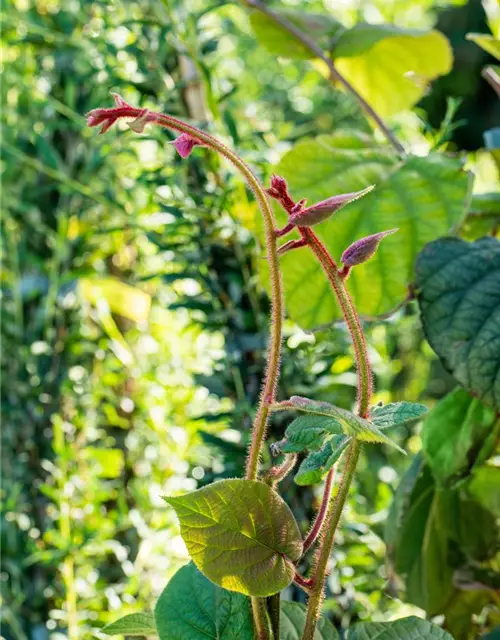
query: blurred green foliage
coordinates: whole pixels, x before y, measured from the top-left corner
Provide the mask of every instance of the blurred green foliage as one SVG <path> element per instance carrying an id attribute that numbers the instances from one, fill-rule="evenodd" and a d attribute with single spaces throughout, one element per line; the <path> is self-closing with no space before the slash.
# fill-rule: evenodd
<path id="1" fill-rule="evenodd" d="M 302 138 L 350 128 L 368 134 L 371 128 L 351 96 L 332 90 L 314 64 L 273 56 L 257 44 L 248 17 L 236 3 L 172 0 L 95 1 L 55 0 L 16 0 L 2 5 L 3 245 L 2 291 L 3 384 L 2 407 L 2 635 L 8 640 L 98 637 L 98 629 L 118 616 L 147 608 L 187 557 L 174 514 L 160 498 L 220 478 L 240 475 L 265 361 L 268 304 L 259 273 L 262 261 L 255 202 L 228 167 L 204 149 L 183 162 L 174 154 L 169 133 L 150 129 L 143 136 L 113 130 L 101 139 L 85 127 L 84 112 L 109 104 L 109 91 L 117 91 L 129 101 L 193 120 L 229 141 L 266 181 L 283 154 Z M 366 447 L 336 547 L 325 610 L 340 628 L 362 617 L 383 619 L 420 610 L 399 601 L 394 580 L 385 567 L 384 525 L 397 486 L 409 463 L 395 450 Z M 408 400 L 432 405 L 455 386 L 424 340 L 413 302 L 389 320 L 368 325 L 369 350 L 376 378 L 375 401 Z M 348 408 L 355 398 L 354 359 L 343 327 L 333 325 L 309 335 L 287 320 L 280 396 L 305 395 Z M 466 123 L 455 131 L 438 131 L 444 116 L 443 78 L 415 111 L 397 114 L 391 123 L 406 144 L 427 149 L 438 143 L 456 152 L 469 128 L 488 128 L 467 100 Z M 316 0 L 301 8 L 325 12 L 351 26 L 363 20 L 413 27 L 432 27 L 444 3 L 427 0 L 337 3 Z M 462 146 L 472 151 L 468 164 L 477 171 L 476 191 L 495 190 L 497 170 L 475 134 Z M 465 95 L 476 82 L 492 106 L 495 94 L 479 76 L 486 57 L 479 53 L 475 65 L 456 57 L 454 72 L 459 80 L 451 95 Z M 283 495 L 306 532 L 319 496 L 311 487 L 297 487 L 287 478 Z M 472 638 L 499 620 L 490 603 L 479 599 L 473 628 L 467 616 L 461 638 Z M 397 442 L 413 454 L 421 450 L 419 428 L 400 427 Z M 469 219 L 463 229 L 471 239 L 492 230 L 481 217 Z M 272 425 L 271 439 L 281 439 L 288 418 L 278 415 Z M 463 21 L 473 3 L 453 8 Z M 477 494 L 487 481 L 480 471 L 474 478 Z M 474 15 L 473 31 L 488 30 Z M 301 591 L 289 588 L 289 598 L 304 599 Z M 488 123 L 499 112 L 488 106 Z M 450 19 L 444 32 L 458 29 Z"/>

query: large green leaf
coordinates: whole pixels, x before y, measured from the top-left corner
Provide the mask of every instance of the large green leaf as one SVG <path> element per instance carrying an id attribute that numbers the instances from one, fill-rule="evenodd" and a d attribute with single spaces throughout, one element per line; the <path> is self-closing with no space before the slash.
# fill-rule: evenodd
<path id="1" fill-rule="evenodd" d="M 254 631 L 249 597 L 222 589 L 206 578 L 193 563 L 189 563 L 175 574 L 162 593 L 155 607 L 155 618 L 160 640 L 206 640 L 210 638 L 217 640 L 232 640 L 236 638 L 243 640 L 254 640 Z"/>
<path id="2" fill-rule="evenodd" d="M 356 624 L 353 628 L 348 631 L 347 640 L 454 640 L 449 633 L 425 620 L 412 616 L 389 622 L 367 622 Z"/>
<path id="3" fill-rule="evenodd" d="M 155 635 L 157 632 L 153 613 L 149 612 L 143 612 L 141 613 L 135 613 L 124 616 L 116 621 L 105 626 L 100 632 L 110 635 L 144 636 Z"/>
<path id="4" fill-rule="evenodd" d="M 258 39 L 270 53 L 288 58 L 306 59 L 315 57 L 313 53 L 284 28 L 262 12 L 256 10 L 250 12 L 250 19 L 251 25 Z M 322 14 L 308 13 L 286 9 L 274 9 L 275 13 L 283 17 L 318 42 L 323 38 L 326 46 L 328 36 L 332 36 L 343 28 L 333 17 Z"/>
<path id="5" fill-rule="evenodd" d="M 372 409 L 371 416 L 372 423 L 379 429 L 385 429 L 401 425 L 419 419 L 423 414 L 427 412 L 427 406 L 418 403 L 402 402 L 398 402 L 376 407 Z"/>
<path id="6" fill-rule="evenodd" d="M 301 640 L 306 618 L 306 608 L 302 604 L 281 600 L 281 613 L 280 640 Z M 337 640 L 339 637 L 337 632 L 331 623 L 325 617 L 320 617 L 314 636 L 314 640 Z"/>
<path id="7" fill-rule="evenodd" d="M 500 241 L 487 236 L 471 244 L 456 238 L 444 238 L 431 243 L 421 253 L 417 261 L 416 272 L 416 283 L 419 303 L 424 329 L 427 339 L 446 367 L 461 385 L 491 405 L 500 408 Z"/>
<path id="8" fill-rule="evenodd" d="M 452 582 L 453 568 L 448 564 L 450 523 L 455 521 L 456 516 L 453 511 L 456 501 L 455 496 L 450 492 L 437 492 L 429 468 L 424 466 L 420 458 L 415 460 L 408 472 L 408 477 L 403 479 L 394 500 L 386 525 L 386 540 L 388 551 L 388 557 L 394 572 L 404 578 L 406 587 L 406 600 L 424 609 L 431 615 L 439 613 L 453 595 L 454 587 Z"/>
<path id="9" fill-rule="evenodd" d="M 411 157 L 399 163 L 392 155 L 378 147 L 366 136 L 349 132 L 339 132 L 334 135 L 302 141 L 283 157 L 275 172 L 286 178 L 295 199 L 307 197 L 313 203 L 339 193 L 357 191 L 371 184 L 377 184 L 376 188 L 361 199 L 349 204 L 329 220 L 315 227 L 334 258 L 338 259 L 346 248 L 355 240 L 391 228 L 399 228 L 399 232 L 383 240 L 373 260 L 353 268 L 347 286 L 360 313 L 370 317 L 388 313 L 404 301 L 413 278 L 414 264 L 417 254 L 428 242 L 448 233 L 464 217 L 469 185 L 468 175 L 462 171 L 460 160 L 436 153 L 427 157 Z M 342 317 L 329 284 L 316 259 L 310 252 L 302 249 L 284 255 L 281 259 L 287 311 L 292 318 L 304 328 L 314 328 Z M 277 211 L 281 222 L 286 222 L 286 215 Z"/>
<path id="10" fill-rule="evenodd" d="M 386 25 L 359 24 L 341 34 L 335 46 L 334 53 L 336 67 L 378 114 L 384 117 L 409 108 L 425 94 L 429 82 L 438 76 L 446 74 L 451 70 L 453 60 L 452 49 L 446 37 L 438 31 L 421 31 Z"/>
<path id="11" fill-rule="evenodd" d="M 294 478 L 295 483 L 302 486 L 319 483 L 338 460 L 348 445 L 351 439 L 343 435 L 336 435 L 323 446 L 319 451 L 311 453 L 303 460 Z"/>
<path id="12" fill-rule="evenodd" d="M 173 506 L 180 520 L 181 533 L 192 559 L 203 574 L 223 588 L 249 595 L 266 596 L 280 591 L 292 582 L 295 571 L 293 562 L 298 560 L 302 553 L 302 542 L 298 526 L 290 509 L 278 494 L 265 484 L 257 481 L 233 479 L 217 482 L 184 496 L 167 498 L 167 502 Z"/>
<path id="13" fill-rule="evenodd" d="M 488 407 L 461 388 L 457 388 L 437 404 L 425 419 L 422 432 L 423 452 L 436 480 L 439 485 L 449 485 L 467 476 L 475 465 L 483 462 L 492 454 L 498 435 L 500 420 L 495 416 L 495 411 Z"/>
<path id="14" fill-rule="evenodd" d="M 339 433 L 337 423 L 341 428 L 342 432 L 347 436 L 355 438 L 363 442 L 380 443 L 388 444 L 398 449 L 404 453 L 397 445 L 374 426 L 371 422 L 348 411 L 325 402 L 320 402 L 297 396 L 292 396 L 289 400 L 273 406 L 273 410 L 294 410 L 308 414 L 315 419 L 297 421 L 291 425 L 293 432 L 287 429 L 285 433 L 287 439 L 297 437 L 302 429 L 306 431 L 313 429 L 315 437 L 311 438 L 314 450 L 318 448 L 317 432 L 322 429 L 325 433 Z M 307 437 L 303 436 L 300 440 L 305 441 Z"/>

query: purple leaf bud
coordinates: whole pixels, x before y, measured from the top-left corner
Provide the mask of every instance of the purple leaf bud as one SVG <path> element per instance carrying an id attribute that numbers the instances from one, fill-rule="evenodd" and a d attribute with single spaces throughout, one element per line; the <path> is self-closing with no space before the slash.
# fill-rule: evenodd
<path id="1" fill-rule="evenodd" d="M 395 228 L 395 229 L 377 233 L 363 238 L 356 241 L 347 248 L 341 256 L 341 260 L 344 265 L 348 267 L 352 267 L 367 261 L 373 256 L 377 249 L 380 242 L 383 238 L 396 232 L 399 229 Z"/>
<path id="2" fill-rule="evenodd" d="M 204 144 L 199 141 L 190 135 L 186 133 L 181 133 L 172 143 L 181 157 L 185 158 L 189 156 L 194 146 Z"/>
<path id="3" fill-rule="evenodd" d="M 295 213 L 291 213 L 289 220 L 296 226 L 312 226 L 321 222 L 327 219 L 346 205 L 362 197 L 373 190 L 374 186 L 370 186 L 360 191 L 334 196 Z"/>

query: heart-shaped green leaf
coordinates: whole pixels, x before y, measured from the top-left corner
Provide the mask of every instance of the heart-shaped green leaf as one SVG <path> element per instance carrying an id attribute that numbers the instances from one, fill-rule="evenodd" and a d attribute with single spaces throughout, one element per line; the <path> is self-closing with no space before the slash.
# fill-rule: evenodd
<path id="1" fill-rule="evenodd" d="M 424 95 L 431 80 L 450 71 L 453 60 L 452 49 L 446 37 L 438 31 L 421 31 L 396 27 L 391 25 L 358 24 L 342 34 L 336 43 L 334 53 L 336 67 L 378 114 L 384 117 L 408 109 Z"/>
<path id="2" fill-rule="evenodd" d="M 339 459 L 345 449 L 352 439 L 342 435 L 336 435 L 323 446 L 319 451 L 311 453 L 302 462 L 294 478 L 295 483 L 302 486 L 309 485 L 321 482 L 328 472 Z"/>
<path id="3" fill-rule="evenodd" d="M 427 412 L 427 407 L 419 403 L 399 402 L 376 407 L 371 410 L 371 422 L 379 429 L 386 429 L 404 424 L 419 419 L 423 414 Z"/>
<path id="4" fill-rule="evenodd" d="M 425 620 L 413 616 L 389 622 L 366 622 L 357 624 L 347 633 L 347 640 L 441 640 L 453 640 L 451 635 L 437 626 Z"/>
<path id="5" fill-rule="evenodd" d="M 436 480 L 439 485 L 450 485 L 469 475 L 473 467 L 485 461 L 493 452 L 500 427 L 500 420 L 496 416 L 494 410 L 488 407 L 461 388 L 457 388 L 437 404 L 430 412 L 424 422 L 421 435 L 423 443 L 423 452 Z"/>
<path id="6" fill-rule="evenodd" d="M 360 313 L 371 318 L 388 313 L 402 303 L 408 294 L 408 286 L 413 281 L 415 257 L 428 242 L 448 233 L 464 217 L 470 181 L 459 160 L 438 153 L 425 157 L 411 157 L 399 163 L 393 155 L 378 147 L 364 135 L 340 131 L 332 136 L 322 136 L 314 140 L 301 141 L 283 157 L 275 172 L 287 179 L 294 199 L 307 198 L 312 204 L 339 193 L 356 191 L 374 183 L 377 187 L 361 199 L 349 204 L 329 220 L 317 226 L 317 232 L 336 260 L 354 240 L 388 229 L 399 228 L 398 233 L 387 237 L 371 260 L 353 268 L 347 286 Z M 287 310 L 292 319 L 306 329 L 332 322 L 342 316 L 329 284 L 315 257 L 308 251 L 301 249 L 284 255 L 281 259 Z M 275 208 L 280 223 L 286 223 L 286 215 Z"/>
<path id="7" fill-rule="evenodd" d="M 461 385 L 481 398 L 488 404 L 500 407 L 500 289 L 500 241 L 490 236 L 471 243 L 455 238 L 444 238 L 431 243 L 419 255 L 416 268 L 416 283 L 423 326 L 427 339 L 446 367 Z"/>
<path id="8" fill-rule="evenodd" d="M 157 633 L 154 616 L 152 612 L 142 612 L 127 615 L 105 626 L 100 632 L 110 635 L 145 636 L 148 635 L 156 635 Z"/>
<path id="9" fill-rule="evenodd" d="M 189 563 L 175 574 L 162 593 L 155 607 L 155 618 L 160 640 L 206 640 L 210 638 L 217 640 L 233 640 L 237 638 L 244 640 L 254 640 L 254 631 L 249 597 L 222 589 L 206 578 L 193 563 Z"/>
<path id="10" fill-rule="evenodd" d="M 265 596 L 277 593 L 292 582 L 295 571 L 293 563 L 299 559 L 302 553 L 302 542 L 298 526 L 290 509 L 278 494 L 265 484 L 257 481 L 233 479 L 220 481 L 183 496 L 166 498 L 167 502 L 174 507 L 181 525 L 181 533 L 192 559 L 203 574 L 221 587 L 248 595 Z"/>
<path id="11" fill-rule="evenodd" d="M 280 640 L 301 640 L 306 618 L 306 610 L 305 606 L 299 603 L 286 601 L 281 600 L 281 613 Z M 339 636 L 336 630 L 328 620 L 322 616 L 319 620 L 314 635 L 314 640 L 338 640 Z"/>
<path id="12" fill-rule="evenodd" d="M 255 10 L 250 13 L 250 19 L 251 25 L 258 39 L 270 53 L 288 58 L 302 59 L 315 58 L 314 54 L 293 35 L 269 17 L 262 12 Z M 275 13 L 289 21 L 296 27 L 307 33 L 311 37 L 318 41 L 325 37 L 332 36 L 343 28 L 333 17 L 322 14 L 308 13 L 286 9 L 274 9 Z"/>
<path id="13" fill-rule="evenodd" d="M 335 422 L 340 425 L 343 433 L 347 436 L 355 438 L 363 442 L 380 443 L 388 444 L 403 452 L 398 446 L 369 421 L 348 411 L 325 402 L 320 402 L 297 396 L 293 396 L 290 400 L 274 405 L 272 410 L 294 410 L 313 415 L 315 419 L 305 422 L 299 422 L 296 428 L 296 433 L 300 431 L 301 426 L 305 431 L 312 427 L 315 434 L 313 441 L 314 445 L 317 445 L 316 434 L 321 428 L 326 433 L 338 433 Z M 289 433 L 287 429 L 286 434 L 288 439 Z"/>

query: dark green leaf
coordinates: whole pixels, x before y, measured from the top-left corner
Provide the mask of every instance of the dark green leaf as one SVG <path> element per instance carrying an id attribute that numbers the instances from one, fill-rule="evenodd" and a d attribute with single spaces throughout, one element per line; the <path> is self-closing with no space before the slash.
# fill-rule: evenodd
<path id="1" fill-rule="evenodd" d="M 496 466 L 482 466 L 474 472 L 468 488 L 469 494 L 484 507 L 492 513 L 498 518 L 500 518 L 500 467 Z"/>
<path id="2" fill-rule="evenodd" d="M 373 408 L 371 414 L 371 422 L 379 429 L 385 429 L 408 423 L 419 419 L 423 414 L 427 412 L 427 407 L 419 403 L 401 402 L 396 403 L 392 403 L 379 407 Z"/>
<path id="3" fill-rule="evenodd" d="M 306 618 L 306 609 L 304 605 L 298 603 L 281 600 L 281 613 L 280 640 L 301 640 Z M 338 640 L 339 636 L 332 624 L 326 618 L 320 617 L 314 636 L 314 640 Z"/>
<path id="4" fill-rule="evenodd" d="M 500 366 L 500 241 L 488 236 L 471 244 L 456 238 L 444 238 L 428 244 L 418 257 L 416 271 L 416 281 L 419 303 L 424 329 L 427 339 L 446 367 L 461 385 L 495 407 L 500 407 L 500 378 L 498 374 Z"/>
<path id="5" fill-rule="evenodd" d="M 338 193 L 357 191 L 373 183 L 377 187 L 364 197 L 346 206 L 331 219 L 317 226 L 317 232 L 335 259 L 356 239 L 391 228 L 399 228 L 398 233 L 386 238 L 371 261 L 354 268 L 346 284 L 360 313 L 372 317 L 388 313 L 404 301 L 414 277 L 414 262 L 419 251 L 430 241 L 449 232 L 464 217 L 469 187 L 469 180 L 458 159 L 434 153 L 426 157 L 414 157 L 398 162 L 394 155 L 376 146 L 372 140 L 362 135 L 345 131 L 311 140 L 303 140 L 284 156 L 275 171 L 289 181 L 294 199 L 308 198 L 311 205 Z M 313 255 L 304 251 L 297 260 L 293 251 L 281 258 L 287 309 L 291 317 L 304 328 L 314 328 L 333 321 L 341 316 L 334 294 L 319 264 Z M 287 217 L 281 217 L 279 222 L 284 223 Z M 276 209 L 277 217 L 283 215 Z"/>
<path id="6" fill-rule="evenodd" d="M 457 388 L 437 404 L 425 419 L 422 432 L 423 452 L 438 485 L 450 485 L 469 474 L 473 466 L 482 462 L 490 456 L 494 448 L 500 426 L 500 420 L 496 418 L 494 411 L 462 389 Z"/>
<path id="7" fill-rule="evenodd" d="M 127 615 L 110 624 L 106 625 L 100 632 L 110 635 L 146 636 L 147 635 L 157 634 L 155 623 L 155 619 L 153 613 L 147 612 L 137 613 Z"/>
<path id="8" fill-rule="evenodd" d="M 347 635 L 347 640 L 454 640 L 449 633 L 425 620 L 412 616 L 389 622 L 369 622 L 356 624 L 353 629 L 350 629 Z"/>
<path id="9" fill-rule="evenodd" d="M 300 558 L 302 551 L 302 541 L 298 527 L 291 511 L 281 497 L 265 484 L 257 481 L 233 479 L 217 482 L 184 496 L 167 498 L 167 502 L 173 506 L 180 520 L 182 536 L 193 560 L 202 573 L 221 587 L 248 595 L 265 596 L 278 592 L 290 584 L 295 572 L 293 562 Z"/>
<path id="10" fill-rule="evenodd" d="M 323 446 L 319 451 L 311 453 L 301 464 L 294 478 L 295 483 L 299 485 L 309 485 L 319 483 L 338 460 L 349 443 L 352 439 L 342 435 L 336 435 Z"/>
<path id="11" fill-rule="evenodd" d="M 207 579 L 196 567 L 193 563 L 189 563 L 175 574 L 162 593 L 156 605 L 155 612 L 156 623 L 160 640 L 206 640 L 210 638 L 217 640 L 233 640 L 237 638 L 244 640 L 254 640 L 254 634 L 250 602 L 246 596 L 222 589 Z"/>

